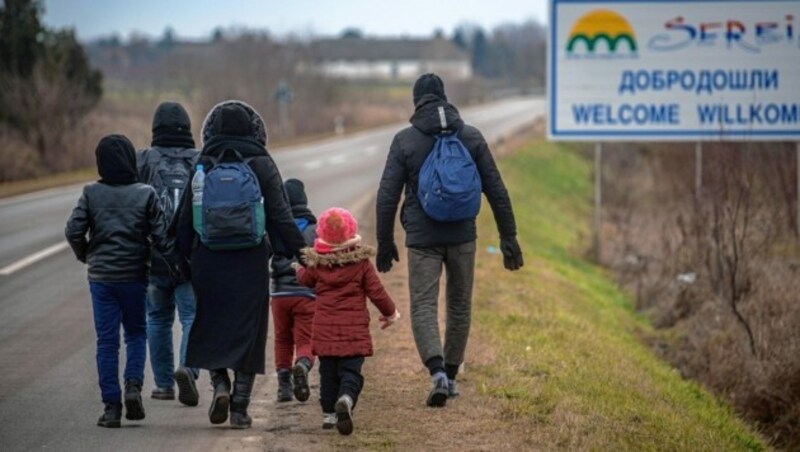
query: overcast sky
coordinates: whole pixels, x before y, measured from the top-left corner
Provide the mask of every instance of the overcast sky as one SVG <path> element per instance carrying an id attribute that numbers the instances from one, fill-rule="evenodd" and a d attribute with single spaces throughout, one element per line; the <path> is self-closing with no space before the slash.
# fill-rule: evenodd
<path id="1" fill-rule="evenodd" d="M 290 33 L 333 35 L 348 27 L 357 27 L 369 35 L 399 35 L 426 36 L 439 27 L 449 34 L 458 23 L 469 22 L 489 28 L 504 22 L 518 23 L 528 19 L 546 22 L 547 0 L 255 0 L 45 0 L 44 22 L 51 27 L 74 27 L 80 39 L 87 40 L 116 33 L 126 38 L 135 30 L 155 37 L 161 35 L 166 27 L 171 26 L 180 38 L 207 38 L 215 27 L 243 26 L 251 28 L 265 28 L 278 35 Z"/>

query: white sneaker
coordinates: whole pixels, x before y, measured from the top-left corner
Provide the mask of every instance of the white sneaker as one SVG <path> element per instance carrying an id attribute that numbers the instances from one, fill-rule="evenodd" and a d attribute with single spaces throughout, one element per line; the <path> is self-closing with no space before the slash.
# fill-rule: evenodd
<path id="1" fill-rule="evenodd" d="M 353 402 L 352 398 L 348 395 L 342 395 L 337 401 L 335 405 L 336 419 L 336 427 L 340 434 L 345 435 L 350 435 L 353 430 L 352 412 Z"/>
<path id="2" fill-rule="evenodd" d="M 336 426 L 337 422 L 337 417 L 336 413 L 323 413 L 323 423 L 322 428 L 325 429 L 332 429 Z"/>

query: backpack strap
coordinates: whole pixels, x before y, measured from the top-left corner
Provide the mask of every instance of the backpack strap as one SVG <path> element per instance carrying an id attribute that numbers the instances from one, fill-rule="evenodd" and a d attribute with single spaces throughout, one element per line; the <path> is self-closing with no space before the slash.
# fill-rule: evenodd
<path id="1" fill-rule="evenodd" d="M 243 157 L 240 152 L 232 148 L 226 148 L 217 156 L 213 156 L 209 155 L 205 156 L 212 162 L 212 167 L 230 160 L 225 158 L 232 155 L 236 158 L 236 160 L 244 163 L 248 163 L 255 157 Z"/>

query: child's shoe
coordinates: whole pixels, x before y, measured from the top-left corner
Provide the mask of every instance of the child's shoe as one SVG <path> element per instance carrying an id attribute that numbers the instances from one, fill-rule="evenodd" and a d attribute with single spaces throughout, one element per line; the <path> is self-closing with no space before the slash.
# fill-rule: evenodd
<path id="1" fill-rule="evenodd" d="M 121 425 L 122 403 L 114 403 L 108 404 L 108 402 L 105 406 L 103 415 L 98 419 L 97 424 L 99 426 L 107 428 L 119 428 Z"/>
<path id="2" fill-rule="evenodd" d="M 278 384 L 277 397 L 277 402 L 289 402 L 293 400 L 292 372 L 288 369 L 280 369 L 277 373 Z"/>
<path id="3" fill-rule="evenodd" d="M 438 372 L 432 376 L 432 388 L 428 396 L 426 403 L 428 407 L 444 407 L 446 403 L 449 394 L 448 389 L 448 380 L 446 374 L 442 372 Z"/>
<path id="4" fill-rule="evenodd" d="M 124 396 L 126 413 L 126 419 L 131 420 L 141 420 L 145 418 L 145 413 L 141 395 L 142 381 L 135 379 L 130 379 L 125 381 L 125 392 Z"/>
<path id="5" fill-rule="evenodd" d="M 308 373 L 311 366 L 309 361 L 305 358 L 300 358 L 293 368 L 292 372 L 294 387 L 294 395 L 298 401 L 304 402 L 308 400 L 310 395 L 310 391 L 308 383 Z"/>
<path id="6" fill-rule="evenodd" d="M 460 393 L 457 388 L 456 381 L 455 379 L 448 379 L 448 396 L 449 398 L 453 398 L 457 397 L 461 394 Z"/>
<path id="7" fill-rule="evenodd" d="M 343 435 L 350 435 L 353 431 L 352 411 L 353 401 L 351 397 L 345 394 L 340 397 L 335 404 L 336 426 L 339 433 Z"/>
<path id="8" fill-rule="evenodd" d="M 325 429 L 332 429 L 336 426 L 337 422 L 337 417 L 336 413 L 323 413 L 323 421 L 322 428 Z"/>

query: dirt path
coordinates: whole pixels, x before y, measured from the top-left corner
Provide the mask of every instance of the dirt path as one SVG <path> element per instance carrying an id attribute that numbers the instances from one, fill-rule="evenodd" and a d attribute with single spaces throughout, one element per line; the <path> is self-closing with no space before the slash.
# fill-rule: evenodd
<path id="1" fill-rule="evenodd" d="M 420 362 L 413 340 L 409 320 L 409 308 L 405 249 L 401 248 L 401 263 L 382 278 L 403 316 L 399 323 L 386 330 L 379 330 L 376 310 L 372 307 L 375 355 L 367 359 L 364 367 L 365 387 L 354 415 L 355 431 L 351 437 L 342 437 L 334 430 L 321 430 L 321 413 L 317 399 L 319 379 L 316 366 L 311 375 L 312 397 L 307 403 L 292 402 L 279 404 L 275 402 L 275 378 L 273 373 L 261 378 L 255 391 L 252 412 L 255 426 L 235 444 L 229 445 L 231 450 L 305 451 L 326 450 L 425 450 L 435 448 L 439 450 L 520 450 L 530 446 L 526 439 L 514 433 L 512 424 L 503 421 L 502 410 L 498 401 L 479 393 L 470 379 L 469 365 L 488 365 L 492 359 L 492 352 L 481 339 L 473 334 L 468 350 L 466 368 L 459 380 L 461 396 L 450 401 L 444 410 L 425 407 L 425 399 L 430 386 L 428 374 Z M 374 215 L 372 203 L 367 203 L 356 214 L 360 221 L 360 232 L 367 241 L 374 237 Z M 271 337 L 267 347 L 274 346 Z M 402 237 L 398 236 L 398 243 L 402 243 Z"/>

